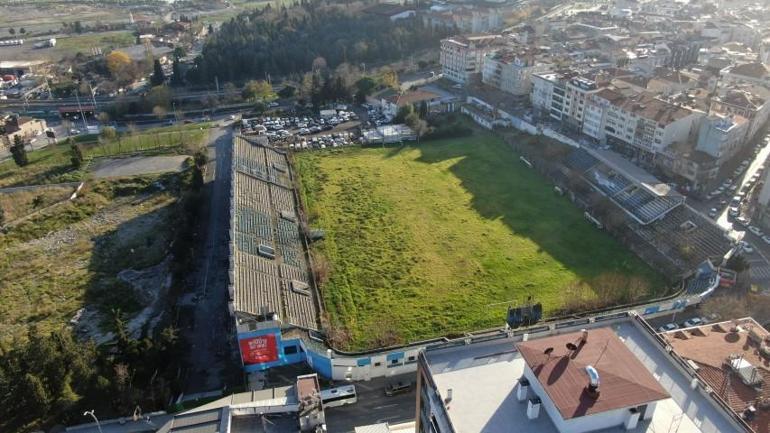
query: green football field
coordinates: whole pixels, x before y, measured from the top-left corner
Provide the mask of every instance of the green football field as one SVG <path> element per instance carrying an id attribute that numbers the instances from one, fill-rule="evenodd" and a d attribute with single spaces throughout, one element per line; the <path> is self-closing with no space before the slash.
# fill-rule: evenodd
<path id="1" fill-rule="evenodd" d="M 634 289 L 633 298 L 661 293 L 665 288 L 662 278 L 611 236 L 589 224 L 567 198 L 557 195 L 541 175 L 523 165 L 507 145 L 495 136 L 479 131 L 471 137 L 429 141 L 400 148 L 351 148 L 340 151 L 318 151 L 296 154 L 294 163 L 301 180 L 301 193 L 311 227 L 325 230 L 325 239 L 312 245 L 316 265 L 326 276 L 321 288 L 327 313 L 339 345 L 351 349 L 362 349 L 500 326 L 504 324 L 507 306 L 524 303 L 529 295 L 542 304 L 546 315 L 564 307 L 570 298 L 606 298 L 607 286 L 618 285 L 618 293 Z"/>

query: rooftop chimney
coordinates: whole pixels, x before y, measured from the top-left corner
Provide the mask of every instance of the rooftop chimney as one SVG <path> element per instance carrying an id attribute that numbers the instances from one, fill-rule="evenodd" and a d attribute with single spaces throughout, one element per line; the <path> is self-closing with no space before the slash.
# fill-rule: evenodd
<path id="1" fill-rule="evenodd" d="M 448 388 L 447 391 L 447 395 L 445 399 L 444 398 L 444 403 L 447 404 L 451 402 L 452 400 L 453 390 L 452 388 Z"/>
<path id="2" fill-rule="evenodd" d="M 600 379 L 598 371 L 592 366 L 588 364 L 585 368 L 587 374 L 589 378 L 588 391 L 589 395 L 595 398 L 599 396 L 599 391 Z"/>

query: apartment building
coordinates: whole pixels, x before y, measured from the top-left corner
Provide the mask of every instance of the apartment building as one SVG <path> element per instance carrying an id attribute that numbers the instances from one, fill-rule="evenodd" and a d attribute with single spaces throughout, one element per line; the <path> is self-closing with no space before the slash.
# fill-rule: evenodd
<path id="1" fill-rule="evenodd" d="M 505 92 L 519 96 L 529 95 L 532 87 L 531 75 L 535 73 L 545 72 L 552 68 L 550 64 L 539 59 L 540 49 L 525 47 L 516 48 L 504 48 L 486 54 L 483 61 L 482 74 L 482 82 Z"/>
<path id="2" fill-rule="evenodd" d="M 432 27 L 441 27 L 450 29 L 454 29 L 461 33 L 470 34 L 486 33 L 490 32 L 499 31 L 504 25 L 503 18 L 500 10 L 496 8 L 466 5 L 460 6 L 450 6 L 442 5 L 432 7 L 430 11 L 423 15 L 423 21 L 425 25 Z"/>
<path id="3" fill-rule="evenodd" d="M 500 41 L 501 35 L 474 35 L 470 36 L 459 36 L 443 39 L 441 42 L 440 61 L 442 68 L 442 73 L 444 77 L 460 84 L 466 84 L 474 74 L 479 74 L 482 69 L 484 56 L 495 48 L 495 44 Z"/>
<path id="4" fill-rule="evenodd" d="M 747 119 L 749 123 L 748 130 L 746 134 L 746 140 L 751 141 L 756 135 L 759 130 L 764 127 L 770 116 L 770 104 L 767 99 L 745 90 L 739 89 L 730 89 L 723 94 L 712 97 L 709 113 L 720 113 L 728 115 L 735 115 L 743 117 Z"/>
<path id="5" fill-rule="evenodd" d="M 727 67 L 720 72 L 721 80 L 720 85 L 727 86 L 745 83 L 764 86 L 770 88 L 770 68 L 766 65 L 760 62 L 753 62 Z"/>
<path id="6" fill-rule="evenodd" d="M 660 432 L 710 433 L 715 432 L 751 432 L 751 427 L 717 396 L 682 358 L 671 350 L 641 317 L 630 314 L 626 317 L 562 327 L 557 330 L 519 331 L 478 342 L 422 352 L 418 360 L 416 433 L 450 433 L 471 432 L 502 433 L 522 431 L 538 433 L 573 433 L 631 431 L 647 433 Z M 698 342 L 700 337 L 695 335 L 682 342 Z M 713 332 L 715 342 L 720 334 Z"/>
<path id="7" fill-rule="evenodd" d="M 724 163 L 736 154 L 743 146 L 746 142 L 745 138 L 748 131 L 749 123 L 747 119 L 739 115 L 725 115 L 717 113 L 711 113 L 701 124 L 696 149 L 704 152 L 716 158 L 718 164 Z"/>

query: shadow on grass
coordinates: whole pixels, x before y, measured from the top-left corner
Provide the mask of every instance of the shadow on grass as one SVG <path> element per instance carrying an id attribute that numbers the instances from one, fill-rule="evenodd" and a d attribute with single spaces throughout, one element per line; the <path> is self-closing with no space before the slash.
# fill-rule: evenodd
<path id="1" fill-rule="evenodd" d="M 451 140 L 425 141 L 418 147 L 421 154 L 417 161 L 429 164 L 439 163 L 448 160 L 457 160 L 449 169 L 460 181 L 463 188 L 472 195 L 472 207 L 484 218 L 491 220 L 501 220 L 516 235 L 531 239 L 539 248 L 586 282 L 608 272 L 645 277 L 652 284 L 663 284 L 658 275 L 617 240 L 595 228 L 586 221 L 579 210 L 567 198 L 555 195 L 550 184 L 537 172 L 524 166 L 519 160 L 518 155 L 499 139 L 488 134 L 477 132 L 471 136 Z"/>

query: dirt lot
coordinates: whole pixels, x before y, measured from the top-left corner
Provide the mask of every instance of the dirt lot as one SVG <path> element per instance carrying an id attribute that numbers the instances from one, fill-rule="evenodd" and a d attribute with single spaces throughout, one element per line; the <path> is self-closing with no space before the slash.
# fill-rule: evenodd
<path id="1" fill-rule="evenodd" d="M 158 173 L 171 172 L 180 172 L 185 166 L 185 161 L 190 157 L 183 155 L 176 156 L 135 156 L 124 158 L 106 159 L 102 159 L 94 161 L 91 167 L 91 171 L 94 177 L 98 178 L 119 177 Z"/>
<path id="2" fill-rule="evenodd" d="M 80 197 L 45 210 L 0 235 L 0 246 L 4 259 L 0 263 L 0 333 L 3 339 L 23 334 L 28 325 L 34 323 L 45 331 L 79 321 L 94 338 L 109 329 L 111 310 L 120 309 L 131 320 L 162 295 L 162 284 L 155 284 L 165 280 L 167 258 L 174 218 L 178 175 L 169 174 L 105 181 L 95 181 L 82 191 Z M 153 284 L 148 284 L 142 270 L 153 269 Z M 132 324 L 132 329 L 141 329 L 144 322 Z"/>

